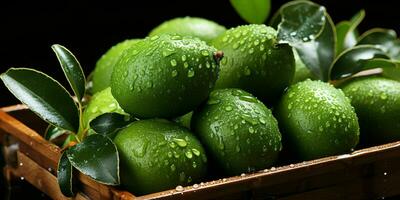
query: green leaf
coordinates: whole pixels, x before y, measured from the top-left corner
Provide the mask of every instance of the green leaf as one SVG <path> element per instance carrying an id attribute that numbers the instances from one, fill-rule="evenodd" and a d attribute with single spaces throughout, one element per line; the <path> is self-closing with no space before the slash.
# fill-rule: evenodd
<path id="1" fill-rule="evenodd" d="M 329 15 L 326 11 L 324 7 L 309 1 L 294 1 L 285 4 L 282 6 L 271 22 L 272 25 L 278 27 L 278 37 L 281 43 L 288 43 L 295 48 L 301 60 L 316 78 L 327 81 L 331 64 L 335 57 L 336 39 L 335 27 Z"/>
<path id="2" fill-rule="evenodd" d="M 366 32 L 362 35 L 361 35 L 359 39 L 358 44 L 369 44 L 376 45 L 380 48 L 384 50 L 391 58 L 396 60 L 400 60 L 400 41 L 398 38 L 397 40 L 397 35 L 395 31 L 390 29 L 375 28 Z"/>
<path id="3" fill-rule="evenodd" d="M 97 117 L 90 122 L 90 127 L 97 133 L 105 135 L 111 138 L 113 138 L 113 136 L 117 131 L 131 123 L 131 121 L 129 120 L 125 120 L 126 116 L 116 113 L 106 113 Z"/>
<path id="4" fill-rule="evenodd" d="M 236 11 L 240 16 L 243 19 L 249 23 L 258 24 L 263 24 L 266 20 L 270 12 L 271 6 L 271 0 L 230 0 L 231 5 L 233 6 Z"/>
<path id="5" fill-rule="evenodd" d="M 369 69 L 385 67 L 394 67 L 396 66 L 389 58 L 383 50 L 374 46 L 370 45 L 359 45 L 361 46 L 356 46 L 345 51 L 340 54 L 336 59 L 332 65 L 330 76 L 332 80 L 337 80 L 343 78 L 349 77 L 354 74 L 364 70 Z"/>
<path id="6" fill-rule="evenodd" d="M 354 15 L 350 21 L 343 21 L 337 24 L 336 28 L 337 42 L 337 49 L 336 53 L 338 54 L 342 52 L 344 50 L 352 47 L 356 45 L 357 41 L 358 33 L 356 29 L 359 24 L 361 23 L 365 16 L 365 11 L 361 10 L 355 16 Z"/>
<path id="7" fill-rule="evenodd" d="M 334 24 L 328 14 L 325 15 L 327 22 L 321 34 L 315 39 L 308 42 L 300 43 L 296 44 L 294 47 L 299 55 L 302 61 L 309 70 L 319 79 L 325 81 L 329 81 L 329 73 L 331 65 L 335 57 L 336 41 Z"/>
<path id="8" fill-rule="evenodd" d="M 99 134 L 95 134 L 86 137 L 84 141 L 70 148 L 67 155 L 69 160 L 74 167 L 82 173 L 92 178 L 98 182 L 108 185 L 117 185 L 120 183 L 119 170 L 119 161 L 118 152 L 116 147 L 114 143 L 107 137 L 103 135 Z"/>
<path id="9" fill-rule="evenodd" d="M 326 16 L 325 18 L 326 11 L 324 7 L 309 1 L 295 1 L 284 4 L 279 11 L 280 17 L 275 17 L 275 20 L 280 20 L 278 27 L 278 37 L 281 43 L 288 43 L 292 45 L 307 42 L 316 38 L 321 34 L 324 29 L 326 22 Z M 277 22 L 272 22 L 275 24 Z"/>
<path id="10" fill-rule="evenodd" d="M 79 116 L 77 106 L 69 94 L 61 84 L 44 73 L 28 68 L 10 68 L 8 71 L 0 75 L 0 77 L 6 86 L 21 102 L 25 104 L 40 117 L 49 123 L 57 127 L 74 132 L 78 129 L 79 123 Z"/>
<path id="11" fill-rule="evenodd" d="M 49 125 L 46 130 L 45 133 L 44 138 L 49 141 L 53 140 L 67 133 L 67 131 L 59 128 L 52 125 Z"/>
<path id="12" fill-rule="evenodd" d="M 82 69 L 77 59 L 76 58 L 68 49 L 63 46 L 56 44 L 51 46 L 56 55 L 59 61 L 65 75 L 74 93 L 80 102 L 83 97 L 85 92 L 85 87 L 86 83 L 84 74 Z"/>
<path id="13" fill-rule="evenodd" d="M 64 152 L 61 156 L 58 164 L 57 173 L 57 178 L 60 189 L 64 196 L 68 197 L 72 197 L 75 195 L 73 189 L 73 173 L 72 175 L 73 170 L 72 166 L 67 156 L 67 152 Z"/>

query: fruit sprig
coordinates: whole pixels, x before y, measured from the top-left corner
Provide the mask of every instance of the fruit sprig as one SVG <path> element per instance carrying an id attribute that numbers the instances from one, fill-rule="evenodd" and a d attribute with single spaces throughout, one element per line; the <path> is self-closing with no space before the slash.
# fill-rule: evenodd
<path id="1" fill-rule="evenodd" d="M 64 135 L 68 135 L 64 143 L 64 148 L 60 158 L 57 172 L 59 185 L 63 194 L 70 197 L 74 195 L 73 184 L 73 171 L 77 170 L 99 182 L 108 185 L 117 185 L 120 183 L 119 172 L 119 158 L 117 149 L 113 141 L 109 138 L 109 134 L 129 123 L 129 120 L 120 120 L 121 116 L 115 113 L 96 118 L 92 123 L 92 129 L 99 134 L 88 135 L 88 129 L 84 127 L 83 116 L 84 102 L 86 79 L 82 69 L 76 57 L 67 49 L 60 45 L 56 44 L 51 47 L 57 56 L 61 67 L 66 77 L 73 92 L 74 97 L 56 80 L 44 73 L 33 69 L 25 68 L 11 68 L 0 76 L 6 86 L 21 102 L 25 104 L 35 113 L 44 120 L 50 124 L 45 136 L 46 139 L 53 140 Z M 117 118 L 118 122 L 114 123 Z"/>
<path id="2" fill-rule="evenodd" d="M 394 30 L 375 28 L 370 30 L 359 36 L 357 31 L 357 27 L 361 22 L 366 14 L 363 9 L 348 21 L 344 21 L 339 23 L 335 26 L 325 7 L 312 2 L 299 0 L 290 2 L 285 4 L 276 12 L 271 21 L 270 25 L 278 29 L 278 37 L 281 43 L 288 43 L 294 48 L 302 62 L 309 69 L 309 74 L 307 78 L 311 78 L 326 81 L 335 81 L 348 78 L 357 73 L 365 70 L 377 68 L 382 68 L 384 76 L 398 76 L 399 61 L 400 55 L 400 42 Z"/>

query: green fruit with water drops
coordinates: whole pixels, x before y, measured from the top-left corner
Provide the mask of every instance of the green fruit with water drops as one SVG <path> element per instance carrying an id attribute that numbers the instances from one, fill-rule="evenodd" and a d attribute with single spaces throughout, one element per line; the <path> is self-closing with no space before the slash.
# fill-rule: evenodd
<path id="1" fill-rule="evenodd" d="M 110 87 L 107 88 L 99 92 L 94 94 L 90 100 L 83 113 L 83 125 L 83 130 L 90 129 L 89 125 L 92 120 L 101 115 L 107 113 L 116 113 L 124 115 L 127 115 L 119 105 L 116 99 L 112 96 L 111 89 Z"/>
<path id="2" fill-rule="evenodd" d="M 94 70 L 92 79 L 93 85 L 92 87 L 93 93 L 99 92 L 107 88 L 108 87 L 110 87 L 111 75 L 113 71 L 114 66 L 125 49 L 126 49 L 135 45 L 139 40 L 140 39 L 129 39 L 131 40 L 126 40 L 117 44 L 108 50 L 97 62 Z"/>
<path id="3" fill-rule="evenodd" d="M 163 34 L 177 34 L 183 36 L 191 36 L 199 38 L 204 41 L 208 43 L 226 31 L 226 28 L 212 21 L 206 19 L 194 17 L 184 17 L 182 18 L 175 18 L 165 22 L 161 24 L 152 30 L 149 35 L 151 36 Z"/>
<path id="4" fill-rule="evenodd" d="M 216 88 L 239 88 L 251 93 L 267 104 L 271 104 L 278 100 L 285 88 L 289 85 L 293 78 L 295 70 L 295 63 L 292 48 L 287 44 L 278 44 L 277 31 L 270 27 L 263 25 L 257 25 L 253 24 L 232 28 L 214 40 L 212 44 L 218 49 L 224 51 L 224 57 L 221 61 L 220 68 L 220 74 L 216 84 Z"/>
<path id="5" fill-rule="evenodd" d="M 174 188 L 178 185 L 187 185 L 200 182 L 205 177 L 207 169 L 207 158 L 202 146 L 189 130 L 174 123 L 166 120 L 158 119 L 152 119 L 148 120 L 142 120 L 134 122 L 130 125 L 119 132 L 114 140 L 120 156 L 121 182 L 124 187 L 136 195 L 141 195 L 165 190 Z"/>
<path id="6" fill-rule="evenodd" d="M 297 154 L 300 159 L 309 160 L 322 157 L 350 152 L 357 144 L 359 140 L 359 126 L 357 117 L 354 109 L 351 105 L 349 100 L 340 89 L 337 89 L 328 83 L 317 81 L 306 80 L 290 86 L 283 96 L 278 107 L 276 109 L 278 121 L 282 132 L 284 143 L 287 142 L 293 153 Z"/>
<path id="7" fill-rule="evenodd" d="M 178 123 L 180 125 L 189 129 L 191 128 L 191 120 L 193 112 L 194 111 L 190 112 L 184 115 L 174 119 L 174 121 Z"/>
<path id="8" fill-rule="evenodd" d="M 351 80 L 341 86 L 343 91 L 350 99 L 352 104 L 355 108 L 359 120 L 361 133 L 361 140 L 368 144 L 376 144 L 390 142 L 400 140 L 400 82 L 386 78 L 377 76 L 371 76 L 367 77 L 362 77 Z"/>
<path id="9" fill-rule="evenodd" d="M 214 85 L 218 75 L 219 67 L 219 59 L 223 54 L 199 39 L 190 37 L 183 37 L 176 35 L 162 35 L 158 36 L 149 37 L 136 44 L 134 48 L 127 49 L 116 64 L 112 75 L 111 88 L 112 93 L 124 110 L 125 111 L 139 118 L 150 118 L 157 117 L 168 118 L 177 117 L 191 111 L 207 98 Z"/>
<path id="10" fill-rule="evenodd" d="M 260 101 L 251 94 L 239 89 L 220 89 L 212 92 L 206 103 L 194 112 L 192 119 L 192 129 L 198 136 L 213 159 L 224 172 L 230 175 L 236 175 L 241 173 L 250 172 L 257 170 L 264 169 L 274 164 L 282 147 L 281 142 L 281 135 L 279 131 L 277 121 L 272 115 L 271 111 Z"/>
<path id="11" fill-rule="evenodd" d="M 295 74 L 293 80 L 291 84 L 295 84 L 295 83 L 303 81 L 307 79 L 311 79 L 314 80 L 318 79 L 316 77 L 311 71 L 302 61 L 297 52 L 294 48 L 293 50 L 295 61 Z"/>

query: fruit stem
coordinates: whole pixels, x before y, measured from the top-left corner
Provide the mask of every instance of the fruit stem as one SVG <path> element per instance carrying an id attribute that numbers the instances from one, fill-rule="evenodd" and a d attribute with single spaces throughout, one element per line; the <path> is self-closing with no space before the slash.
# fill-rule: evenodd
<path id="1" fill-rule="evenodd" d="M 214 52 L 213 56 L 214 56 L 215 61 L 220 62 L 220 61 L 223 57 L 224 55 L 223 51 L 217 50 L 219 51 Z"/>

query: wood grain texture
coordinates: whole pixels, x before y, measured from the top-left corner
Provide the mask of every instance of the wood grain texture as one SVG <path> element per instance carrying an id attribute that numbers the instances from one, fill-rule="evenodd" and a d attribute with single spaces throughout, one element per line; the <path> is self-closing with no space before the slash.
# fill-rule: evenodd
<path id="1" fill-rule="evenodd" d="M 288 165 L 269 169 L 243 176 L 235 176 L 207 182 L 193 186 L 184 187 L 184 191 L 177 191 L 173 189 L 137 197 L 128 192 L 118 190 L 113 187 L 106 186 L 98 183 L 83 174 L 76 174 L 79 181 L 78 189 L 81 193 L 76 197 L 80 199 L 119 199 L 123 200 L 142 199 L 264 199 L 283 199 L 287 200 L 296 199 L 335 199 L 340 198 L 361 199 L 386 197 L 400 195 L 398 188 L 400 184 L 400 141 L 391 143 L 358 150 L 348 154 L 327 157 L 315 160 Z M 49 166 L 56 166 L 60 153 L 60 149 L 46 141 L 37 133 L 24 124 L 35 123 L 31 121 L 21 122 L 6 113 L 0 111 L 0 134 L 7 134 L 19 141 L 21 145 L 18 154 L 18 162 L 23 162 L 24 164 L 15 168 L 7 167 L 9 171 L 16 176 L 24 176 L 26 180 L 51 196 L 59 199 L 60 195 L 53 170 L 48 171 Z M 7 108 L 13 112 L 20 112 L 13 108 Z M 24 168 L 26 162 L 33 166 Z"/>

